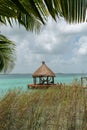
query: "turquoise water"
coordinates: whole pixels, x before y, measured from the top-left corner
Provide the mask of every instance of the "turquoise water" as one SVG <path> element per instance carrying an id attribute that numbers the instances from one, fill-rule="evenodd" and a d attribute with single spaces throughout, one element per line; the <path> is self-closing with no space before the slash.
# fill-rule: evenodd
<path id="1" fill-rule="evenodd" d="M 27 85 L 33 83 L 32 75 L 30 74 L 11 74 L 9 75 L 0 75 L 0 96 L 3 92 L 3 94 L 10 90 L 15 89 L 20 89 L 21 88 L 23 90 L 27 90 Z M 56 74 L 55 81 L 55 83 L 61 83 L 59 82 L 68 84 L 72 82 L 76 79 L 80 80 L 80 79 L 82 75 L 80 74 Z"/>

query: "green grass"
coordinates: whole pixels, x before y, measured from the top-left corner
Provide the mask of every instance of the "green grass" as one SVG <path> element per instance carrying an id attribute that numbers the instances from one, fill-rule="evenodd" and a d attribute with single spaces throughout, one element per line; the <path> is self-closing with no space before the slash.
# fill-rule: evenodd
<path id="1" fill-rule="evenodd" d="M 11 91 L 3 97 L 0 101 L 0 130 L 86 130 L 87 128 L 87 91 L 79 86 L 74 84 L 75 85 L 67 86 L 62 86 L 61 89 L 54 87 L 44 90 L 33 90 L 33 92 Z"/>

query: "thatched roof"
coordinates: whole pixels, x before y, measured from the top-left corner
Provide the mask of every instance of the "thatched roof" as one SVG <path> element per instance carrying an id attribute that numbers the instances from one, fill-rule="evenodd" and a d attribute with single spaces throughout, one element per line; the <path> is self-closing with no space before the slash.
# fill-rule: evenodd
<path id="1" fill-rule="evenodd" d="M 32 76 L 35 77 L 39 77 L 41 76 L 48 77 L 46 76 L 55 77 L 55 75 L 53 71 L 49 68 L 48 67 L 43 60 L 41 67 L 40 67 L 34 72 Z"/>

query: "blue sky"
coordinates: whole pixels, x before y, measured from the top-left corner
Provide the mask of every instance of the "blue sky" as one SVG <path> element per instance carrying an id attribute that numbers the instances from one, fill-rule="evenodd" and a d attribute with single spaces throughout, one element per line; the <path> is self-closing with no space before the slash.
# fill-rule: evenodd
<path id="1" fill-rule="evenodd" d="M 87 23 L 75 24 L 70 25 L 67 23 L 62 19 L 58 19 L 57 23 L 50 18 L 49 19 L 46 26 L 42 26 L 40 33 L 36 34 L 25 30 L 25 28 L 21 26 L 19 28 L 19 26 L 14 24 L 13 28 L 12 29 L 9 25 L 5 26 L 1 26 L 1 32 L 10 39 L 14 41 L 16 44 L 16 51 L 17 59 L 16 64 L 12 72 L 10 73 L 32 73 L 40 66 L 42 61 L 45 61 L 48 66 L 55 72 L 70 73 L 74 73 L 78 72 L 83 73 L 87 73 Z"/>

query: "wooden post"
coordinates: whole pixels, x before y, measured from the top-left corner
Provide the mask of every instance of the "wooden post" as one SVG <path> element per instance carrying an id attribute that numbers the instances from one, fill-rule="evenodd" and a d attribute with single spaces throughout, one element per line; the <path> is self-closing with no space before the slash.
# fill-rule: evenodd
<path id="1" fill-rule="evenodd" d="M 39 84 L 41 84 L 41 77 L 39 77 Z"/>
<path id="2" fill-rule="evenodd" d="M 81 86 L 83 86 L 83 78 L 81 76 Z"/>
<path id="3" fill-rule="evenodd" d="M 48 83 L 48 75 L 47 77 L 47 85 Z"/>
<path id="4" fill-rule="evenodd" d="M 52 77 L 52 81 L 54 85 L 54 77 Z"/>
<path id="5" fill-rule="evenodd" d="M 33 78 L 34 84 L 36 84 L 36 77 Z"/>

